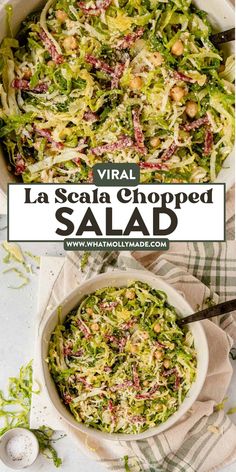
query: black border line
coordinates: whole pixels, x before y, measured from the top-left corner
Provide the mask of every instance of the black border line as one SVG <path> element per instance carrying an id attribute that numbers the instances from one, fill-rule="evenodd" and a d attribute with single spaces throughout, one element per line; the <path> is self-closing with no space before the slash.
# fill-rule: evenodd
<path id="1" fill-rule="evenodd" d="M 184 186 L 188 185 L 214 186 L 218 185 L 219 186 L 223 186 L 224 190 L 224 209 L 223 213 L 224 235 L 224 239 L 210 240 L 197 240 L 199 239 L 193 240 L 172 240 L 168 238 L 170 243 L 179 242 L 204 242 L 208 243 L 215 242 L 226 242 L 226 183 L 221 183 L 187 183 L 183 184 L 177 183 L 163 184 L 143 183 L 136 185 L 138 186 L 158 185 L 162 186 L 169 185 Z M 7 241 L 11 242 L 28 243 L 64 243 L 64 240 L 49 240 L 51 241 L 45 240 L 9 240 L 9 192 L 10 186 L 40 185 L 69 186 L 67 185 L 73 186 L 88 185 L 96 185 L 92 183 L 83 184 L 77 183 L 62 184 L 52 183 L 46 183 L 44 184 L 35 182 L 30 184 L 26 183 L 8 183 L 7 187 Z M 121 185 L 120 187 L 129 187 L 129 185 Z M 94 186 L 101 189 L 102 187 Z M 116 185 L 117 189 L 120 188 Z"/>

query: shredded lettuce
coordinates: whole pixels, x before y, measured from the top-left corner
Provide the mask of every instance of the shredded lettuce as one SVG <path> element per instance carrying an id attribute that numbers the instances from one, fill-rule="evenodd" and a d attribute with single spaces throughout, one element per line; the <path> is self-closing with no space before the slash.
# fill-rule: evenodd
<path id="1" fill-rule="evenodd" d="M 62 399 L 78 422 L 82 422 L 91 427 L 110 433 L 139 433 L 164 422 L 177 410 L 189 391 L 195 379 L 197 359 L 192 334 L 188 329 L 181 330 L 177 323 L 177 312 L 168 302 L 166 294 L 140 282 L 131 282 L 128 286 L 119 288 L 111 287 L 102 288 L 84 298 L 78 307 L 69 314 L 63 324 L 59 322 L 51 337 L 47 360 L 50 371 Z"/>
<path id="2" fill-rule="evenodd" d="M 12 285 L 9 285 L 8 288 L 14 289 L 18 289 L 22 288 L 29 283 L 29 278 L 25 275 L 23 271 L 15 267 L 10 267 L 12 268 L 6 269 L 3 272 L 4 274 L 12 272 L 16 273 L 19 278 L 24 280 L 23 281 L 23 282 L 16 286 Z"/>
<path id="3" fill-rule="evenodd" d="M 20 368 L 19 377 L 10 377 L 7 396 L 0 390 L 0 417 L 4 424 L 2 428 L 0 428 L 0 436 L 12 428 L 20 427 L 30 429 L 29 421 L 32 393 L 38 393 L 33 390 L 32 371 L 32 360 L 27 365 Z M 30 430 L 34 433 L 38 440 L 41 453 L 53 460 L 55 466 L 59 467 L 62 462 L 53 446 L 53 430 L 44 426 L 36 430 Z"/>
<path id="4" fill-rule="evenodd" d="M 6 257 L 5 262 L 8 262 L 12 259 L 20 263 L 24 263 L 25 261 L 25 259 L 22 251 L 19 245 L 14 243 L 10 243 L 6 241 L 2 243 L 2 246 L 5 250 L 7 252 L 7 256 Z"/>
<path id="5" fill-rule="evenodd" d="M 14 263 L 18 264 L 10 267 L 10 268 L 3 271 L 4 274 L 10 273 L 14 273 L 22 280 L 23 280 L 21 284 L 15 286 L 11 285 L 7 288 L 18 289 L 23 287 L 30 282 L 29 274 L 34 275 L 34 268 L 39 268 L 40 264 L 40 257 L 34 255 L 30 252 L 23 252 L 21 248 L 18 244 L 14 243 L 9 243 L 8 241 L 4 241 L 2 244 L 3 249 L 5 250 L 7 254 L 3 259 L 4 264 Z M 34 261 L 34 264 L 28 263 L 27 256 Z"/>
<path id="6" fill-rule="evenodd" d="M 82 257 L 81 262 L 81 268 L 82 272 L 84 271 L 87 265 L 89 260 L 90 252 L 85 252 Z"/>

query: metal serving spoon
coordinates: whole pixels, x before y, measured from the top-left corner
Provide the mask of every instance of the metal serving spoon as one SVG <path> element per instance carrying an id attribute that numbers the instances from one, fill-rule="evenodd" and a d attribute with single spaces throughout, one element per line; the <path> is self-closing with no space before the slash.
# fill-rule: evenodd
<path id="1" fill-rule="evenodd" d="M 195 313 L 184 318 L 177 320 L 177 324 L 181 327 L 187 324 L 198 321 L 211 318 L 228 313 L 232 312 L 232 311 L 236 310 L 236 299 L 232 299 L 234 300 L 227 301 L 210 307 Z"/>
<path id="2" fill-rule="evenodd" d="M 211 42 L 216 46 L 227 42 L 234 41 L 235 39 L 235 28 L 234 28 L 229 29 L 229 30 L 211 35 L 210 38 Z"/>

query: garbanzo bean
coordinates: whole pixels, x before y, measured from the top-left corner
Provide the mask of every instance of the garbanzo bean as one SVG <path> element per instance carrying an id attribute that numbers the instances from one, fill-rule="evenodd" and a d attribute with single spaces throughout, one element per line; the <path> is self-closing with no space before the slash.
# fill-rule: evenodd
<path id="1" fill-rule="evenodd" d="M 77 42 L 75 37 L 73 36 L 68 36 L 68 37 L 64 39 L 63 44 L 64 47 L 66 51 L 70 51 L 76 49 L 77 47 Z"/>
<path id="2" fill-rule="evenodd" d="M 66 12 L 61 10 L 57 10 L 56 13 L 56 17 L 59 21 L 63 23 L 64 22 L 68 19 L 68 16 Z"/>
<path id="3" fill-rule="evenodd" d="M 161 331 L 161 327 L 159 323 L 155 323 L 154 327 L 153 328 L 156 333 L 159 333 Z"/>
<path id="4" fill-rule="evenodd" d="M 157 67 L 161 65 L 164 61 L 164 59 L 160 52 L 154 52 L 151 57 L 150 59 L 153 65 Z"/>
<path id="5" fill-rule="evenodd" d="M 187 115 L 191 118 L 194 118 L 196 115 L 198 111 L 198 104 L 195 102 L 191 100 L 189 101 L 187 101 L 185 110 Z"/>
<path id="6" fill-rule="evenodd" d="M 153 148 L 157 148 L 160 144 L 160 142 L 161 142 L 159 137 L 153 137 L 152 139 L 151 137 L 150 144 Z"/>
<path id="7" fill-rule="evenodd" d="M 132 79 L 131 78 L 130 84 L 130 88 L 133 90 L 140 90 L 142 88 L 143 82 L 142 78 L 138 76 L 137 76 Z"/>
<path id="8" fill-rule="evenodd" d="M 163 364 L 166 369 L 168 369 L 170 366 L 170 360 L 168 359 L 164 359 Z"/>
<path id="9" fill-rule="evenodd" d="M 184 51 L 184 47 L 183 43 L 179 38 L 173 45 L 171 49 L 171 53 L 176 56 L 180 56 L 182 55 Z"/>
<path id="10" fill-rule="evenodd" d="M 170 92 L 170 95 L 173 101 L 178 102 L 180 102 L 183 98 L 185 95 L 185 89 L 177 85 L 173 87 Z"/>

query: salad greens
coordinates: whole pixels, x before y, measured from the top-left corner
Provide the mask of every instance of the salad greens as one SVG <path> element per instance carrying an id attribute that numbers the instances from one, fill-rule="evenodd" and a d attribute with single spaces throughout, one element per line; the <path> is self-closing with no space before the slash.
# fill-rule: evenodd
<path id="1" fill-rule="evenodd" d="M 34 255 L 30 252 L 23 252 L 21 248 L 18 244 L 14 243 L 10 243 L 5 240 L 2 244 L 3 249 L 6 251 L 6 255 L 3 259 L 3 263 L 7 264 L 12 263 L 17 264 L 3 270 L 3 274 L 15 273 L 20 280 L 20 284 L 16 285 L 9 285 L 8 287 L 12 289 L 18 289 L 23 287 L 29 283 L 30 281 L 29 275 L 34 275 L 34 269 L 39 269 L 40 263 L 40 257 Z M 34 264 L 29 263 L 26 256 L 33 260 Z"/>
<path id="2" fill-rule="evenodd" d="M 12 170 L 26 182 L 91 182 L 93 164 L 100 162 L 133 162 L 141 165 L 141 182 L 203 182 L 214 181 L 232 149 L 234 138 L 234 89 L 233 85 L 234 61 L 232 57 L 228 58 L 224 67 L 223 56 L 210 41 L 211 28 L 206 13 L 196 8 L 190 0 L 48 0 L 42 12 L 31 13 L 22 24 L 17 38 L 4 38 L 0 48 L 0 137 L 8 155 Z"/>
<path id="3" fill-rule="evenodd" d="M 8 395 L 7 399 L 1 390 L 0 392 L 0 416 L 4 423 L 3 427 L 0 430 L 0 437 L 10 429 L 18 427 L 30 429 L 29 420 L 30 415 L 31 399 L 33 391 L 32 378 L 32 361 L 27 364 L 27 365 L 20 368 L 19 377 L 13 377 L 9 379 Z M 59 467 L 62 462 L 52 444 L 52 440 L 53 430 L 44 426 L 36 430 L 31 430 L 37 438 L 39 443 L 40 451 L 49 458 L 53 460 L 55 466 Z"/>
<path id="4" fill-rule="evenodd" d="M 197 361 L 192 335 L 186 328 L 182 330 L 176 323 L 177 313 L 169 304 L 165 293 L 140 282 L 131 282 L 128 287 L 115 288 L 111 287 L 102 288 L 84 298 L 77 309 L 72 310 L 62 324 L 57 325 L 51 337 L 47 361 L 51 373 L 63 402 L 67 405 L 76 420 L 97 429 L 110 433 L 139 433 L 164 422 L 179 408 L 195 379 Z"/>

